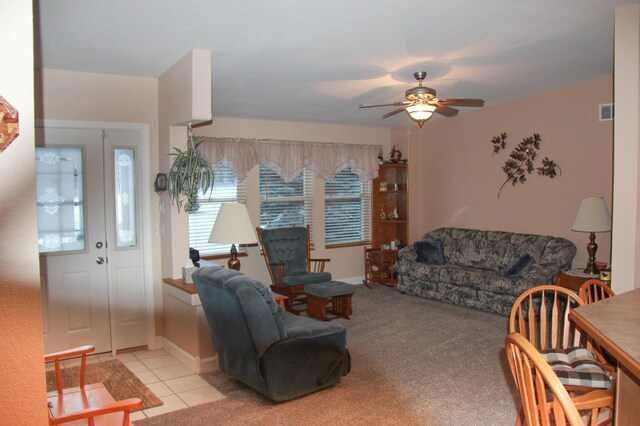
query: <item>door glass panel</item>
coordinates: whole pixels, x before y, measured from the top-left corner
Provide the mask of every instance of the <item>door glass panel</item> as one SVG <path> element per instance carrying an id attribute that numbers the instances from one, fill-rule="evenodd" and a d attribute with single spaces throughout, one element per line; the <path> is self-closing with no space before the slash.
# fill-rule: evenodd
<path id="1" fill-rule="evenodd" d="M 116 247 L 129 247 L 137 245 L 136 200 L 136 192 L 135 149 L 114 149 L 115 173 L 115 195 L 116 217 Z"/>
<path id="2" fill-rule="evenodd" d="M 83 191 L 83 154 L 81 148 L 60 148 L 36 148 L 36 182 L 38 229 L 39 249 L 40 253 L 48 253 L 85 250 L 84 204 Z"/>

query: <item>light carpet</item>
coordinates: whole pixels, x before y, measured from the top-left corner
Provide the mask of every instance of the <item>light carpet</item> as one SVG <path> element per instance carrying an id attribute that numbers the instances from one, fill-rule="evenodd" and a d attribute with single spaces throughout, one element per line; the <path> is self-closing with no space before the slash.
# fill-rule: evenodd
<path id="1" fill-rule="evenodd" d="M 164 403 L 136 377 L 120 360 L 115 359 L 96 362 L 87 363 L 86 380 L 86 384 L 98 383 L 102 382 L 109 393 L 113 396 L 116 401 L 131 398 L 140 398 L 143 402 L 141 410 L 162 405 Z M 80 366 L 61 369 L 63 388 L 79 387 L 80 370 Z M 47 392 L 56 390 L 55 371 L 49 371 L 47 374 Z"/>
<path id="2" fill-rule="evenodd" d="M 507 331 L 507 317 L 500 316 L 398 293 L 395 289 L 374 285 L 373 290 L 359 285 L 353 299 L 352 321 L 338 320 L 348 328 L 347 345 L 352 355 L 352 371 L 336 386 L 284 403 L 273 403 L 220 371 L 202 376 L 225 395 L 225 399 L 139 421 L 135 425 L 248 425 L 259 424 L 288 425 L 364 424 L 390 425 L 514 425 L 517 413 L 516 403 L 518 399 L 504 352 L 504 341 Z"/>

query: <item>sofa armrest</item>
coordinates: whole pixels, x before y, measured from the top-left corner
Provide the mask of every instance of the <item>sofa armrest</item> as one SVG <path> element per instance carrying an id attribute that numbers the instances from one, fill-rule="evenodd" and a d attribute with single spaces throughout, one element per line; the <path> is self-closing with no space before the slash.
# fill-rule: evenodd
<path id="1" fill-rule="evenodd" d="M 253 288 L 244 288 L 238 292 L 238 299 L 244 314 L 244 319 L 251 335 L 252 341 L 259 357 L 274 343 L 287 336 L 279 316 L 280 312 L 275 302 L 271 303 L 268 302 L 265 295 L 260 293 Z"/>
<path id="2" fill-rule="evenodd" d="M 405 260 L 415 262 L 417 258 L 417 254 L 413 245 L 413 244 L 405 246 L 398 251 L 398 260 Z"/>

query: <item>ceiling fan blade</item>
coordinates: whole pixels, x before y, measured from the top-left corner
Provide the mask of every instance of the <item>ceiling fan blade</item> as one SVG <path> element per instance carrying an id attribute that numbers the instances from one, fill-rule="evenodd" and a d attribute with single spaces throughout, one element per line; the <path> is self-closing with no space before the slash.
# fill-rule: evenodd
<path id="1" fill-rule="evenodd" d="M 406 107 L 407 106 L 402 106 L 404 107 L 399 108 L 384 115 L 381 117 L 384 119 L 399 113 L 405 111 Z"/>
<path id="2" fill-rule="evenodd" d="M 358 108 L 370 108 L 375 107 L 392 106 L 408 105 L 408 104 L 412 103 L 408 101 L 397 101 L 399 102 L 395 102 L 386 104 L 370 104 L 372 105 L 362 104 L 358 105 Z"/>
<path id="3" fill-rule="evenodd" d="M 452 117 L 457 115 L 459 111 L 457 109 L 451 108 L 445 105 L 438 105 L 438 106 L 435 110 L 435 112 L 440 114 L 446 117 Z"/>
<path id="4" fill-rule="evenodd" d="M 453 106 L 474 107 L 484 107 L 484 100 L 480 99 L 441 99 L 437 102 L 441 105 Z"/>

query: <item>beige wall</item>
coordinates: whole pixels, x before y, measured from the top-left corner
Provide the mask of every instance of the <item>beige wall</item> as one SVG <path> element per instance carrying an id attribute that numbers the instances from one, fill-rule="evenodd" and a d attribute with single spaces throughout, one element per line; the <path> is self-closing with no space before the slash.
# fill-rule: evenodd
<path id="1" fill-rule="evenodd" d="M 214 117 L 212 125 L 195 128 L 193 132 L 199 135 L 221 137 L 261 138 L 359 144 L 380 145 L 386 153 L 389 148 L 390 129 L 306 123 L 226 118 Z M 314 224 L 315 248 L 312 257 L 330 258 L 331 262 L 327 264 L 327 269 L 336 278 L 351 278 L 360 276 L 364 274 L 363 246 L 327 249 L 324 245 L 324 215 L 323 180 L 316 178 L 315 187 Z M 257 247 L 250 247 L 248 257 L 241 257 L 242 272 L 266 283 L 271 282 L 263 259 Z M 258 171 L 255 167 L 247 177 L 247 204 L 251 218 L 255 226 L 259 226 Z"/>
<path id="2" fill-rule="evenodd" d="M 420 132 L 419 140 L 411 140 L 410 152 L 412 220 L 411 239 L 416 239 L 426 232 L 441 226 L 453 226 L 562 236 L 574 242 L 579 250 L 573 265 L 586 265 L 588 234 L 572 232 L 571 228 L 581 199 L 588 196 L 603 196 L 611 209 L 612 183 L 612 121 L 598 122 L 598 104 L 613 102 L 612 77 L 608 76 L 574 86 L 515 101 L 464 113 L 457 117 L 428 122 Z M 498 189 L 506 179 L 502 167 L 510 151 L 524 138 L 536 132 L 543 138 L 537 161 L 547 156 L 562 168 L 562 175 L 553 179 L 533 174 L 529 175 L 526 182 L 513 187 L 508 183 L 497 198 Z M 610 233 L 597 234 L 598 260 L 610 262 Z M 492 157 L 491 138 L 503 132 L 508 134 L 507 149 Z M 396 130 L 396 137 L 402 137 L 402 131 Z"/>
<path id="3" fill-rule="evenodd" d="M 0 355 L 3 370 L 0 374 L 0 416 L 3 424 L 22 425 L 41 425 L 47 423 L 45 391 L 38 255 L 35 200 L 35 165 L 33 81 L 33 47 L 32 2 L 9 0 L 0 5 L 0 26 L 4 35 L 0 40 L 0 50 L 4 58 L 0 61 L 0 94 L 19 111 L 19 136 L 0 156 L 0 180 L 3 184 L 0 193 L 1 212 L 0 217 Z M 31 200 L 24 203 L 19 200 Z"/>
<path id="4" fill-rule="evenodd" d="M 640 186 L 638 168 L 640 161 L 638 146 L 640 142 L 639 114 L 640 84 L 640 5 L 631 5 L 616 9 L 615 34 L 615 136 L 614 191 L 614 205 L 612 249 L 612 287 L 618 293 L 627 291 L 640 287 L 640 260 L 638 256 L 640 252 L 640 211 L 639 200 Z"/>

